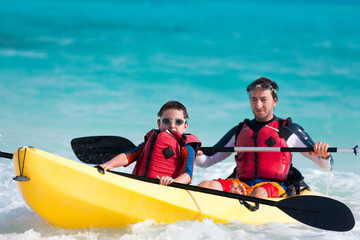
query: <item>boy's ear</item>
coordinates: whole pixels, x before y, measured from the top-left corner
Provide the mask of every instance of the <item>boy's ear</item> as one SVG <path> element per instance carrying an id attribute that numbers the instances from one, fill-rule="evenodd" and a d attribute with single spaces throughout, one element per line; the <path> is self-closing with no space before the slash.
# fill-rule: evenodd
<path id="1" fill-rule="evenodd" d="M 160 130 L 160 119 L 157 120 L 158 127 Z"/>
<path id="2" fill-rule="evenodd" d="M 188 128 L 189 124 L 187 121 L 184 123 L 184 126 L 185 130 Z"/>

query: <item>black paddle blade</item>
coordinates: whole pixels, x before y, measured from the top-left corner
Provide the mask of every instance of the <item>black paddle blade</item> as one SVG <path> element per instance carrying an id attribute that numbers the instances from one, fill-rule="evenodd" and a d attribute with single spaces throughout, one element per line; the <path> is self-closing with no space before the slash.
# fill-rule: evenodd
<path id="1" fill-rule="evenodd" d="M 339 231 L 349 231 L 354 227 L 355 223 L 354 217 L 350 209 L 344 204 L 336 200 L 330 198 L 318 196 L 300 196 L 296 197 L 291 197 L 277 202 L 276 206 L 281 210 L 295 219 L 307 225 L 326 230 Z"/>
<path id="2" fill-rule="evenodd" d="M 71 141 L 71 145 L 74 152 L 78 159 L 83 162 L 89 164 L 101 164 L 106 162 L 110 160 L 117 155 L 125 152 L 135 148 L 136 147 L 131 141 L 127 139 L 122 137 L 112 136 L 93 136 L 87 137 L 76 138 Z"/>

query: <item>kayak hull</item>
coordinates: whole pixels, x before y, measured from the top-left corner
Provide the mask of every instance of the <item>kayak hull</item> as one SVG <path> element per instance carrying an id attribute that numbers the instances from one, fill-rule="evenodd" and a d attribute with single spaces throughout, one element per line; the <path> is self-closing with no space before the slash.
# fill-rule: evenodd
<path id="1" fill-rule="evenodd" d="M 225 223 L 231 221 L 239 221 L 244 223 L 257 225 L 271 222 L 290 223 L 298 222 L 276 207 L 260 204 L 259 210 L 252 212 L 240 204 L 239 200 L 216 195 L 155 184 L 108 172 L 101 174 L 96 168 L 49 153 L 34 148 L 24 147 L 15 152 L 13 156 L 14 167 L 16 176 L 26 176 L 29 181 L 17 181 L 18 186 L 25 201 L 34 211 L 53 225 L 66 228 L 118 227 L 136 223 L 148 219 L 153 219 L 160 223 L 172 223 L 182 220 L 201 221 L 206 218 L 211 219 L 218 223 Z M 305 191 L 304 195 L 315 194 L 310 191 Z M 268 199 L 277 201 L 282 199 Z"/>

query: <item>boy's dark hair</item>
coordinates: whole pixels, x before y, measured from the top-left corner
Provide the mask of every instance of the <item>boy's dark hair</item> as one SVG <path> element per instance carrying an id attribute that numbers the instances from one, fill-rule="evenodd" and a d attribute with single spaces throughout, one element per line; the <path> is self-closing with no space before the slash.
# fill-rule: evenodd
<path id="1" fill-rule="evenodd" d="M 278 89 L 278 84 L 277 86 L 276 82 L 270 80 L 270 79 L 263 77 L 261 77 L 255 80 L 255 81 L 248 85 L 247 90 L 247 91 L 249 94 L 252 89 L 252 87 L 259 85 L 264 86 L 267 84 L 272 87 L 269 89 L 272 90 L 272 95 L 273 99 L 277 101 L 278 99 L 277 92 L 276 92 Z"/>
<path id="2" fill-rule="evenodd" d="M 158 113 L 158 116 L 161 117 L 163 113 L 167 110 L 171 109 L 182 110 L 184 115 L 184 118 L 187 119 L 189 118 L 188 115 L 186 108 L 184 105 L 177 101 L 168 101 L 168 102 L 164 104 L 161 108 Z"/>

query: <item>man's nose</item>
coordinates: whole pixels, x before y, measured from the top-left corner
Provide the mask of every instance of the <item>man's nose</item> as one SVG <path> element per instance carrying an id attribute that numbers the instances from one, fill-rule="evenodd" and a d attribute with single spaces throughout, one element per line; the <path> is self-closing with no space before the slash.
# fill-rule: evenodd
<path id="1" fill-rule="evenodd" d="M 257 100 L 255 104 L 256 108 L 261 108 L 262 104 L 262 102 L 258 100 L 258 102 Z"/>

